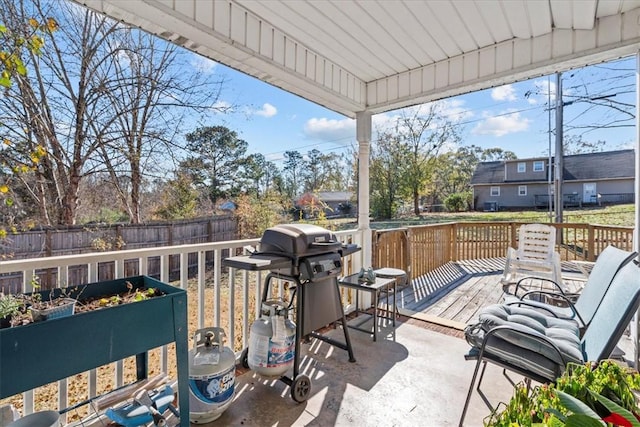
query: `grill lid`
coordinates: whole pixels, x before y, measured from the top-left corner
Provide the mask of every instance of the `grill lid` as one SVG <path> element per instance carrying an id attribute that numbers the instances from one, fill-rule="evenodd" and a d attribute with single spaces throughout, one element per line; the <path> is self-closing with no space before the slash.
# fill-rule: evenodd
<path id="1" fill-rule="evenodd" d="M 270 228 L 265 231 L 260 241 L 259 252 L 282 255 L 293 257 L 300 257 L 338 251 L 343 247 L 335 235 L 325 228 L 309 224 L 281 224 Z"/>

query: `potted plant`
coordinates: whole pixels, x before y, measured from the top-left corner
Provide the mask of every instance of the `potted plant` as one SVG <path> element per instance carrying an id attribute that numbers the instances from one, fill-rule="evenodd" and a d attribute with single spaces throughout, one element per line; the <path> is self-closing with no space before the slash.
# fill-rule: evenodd
<path id="1" fill-rule="evenodd" d="M 605 360 L 598 363 L 569 364 L 563 375 L 553 384 L 543 384 L 530 389 L 523 384 L 516 384 L 514 396 L 508 403 L 501 403 L 498 407 L 484 422 L 485 426 L 496 427 L 529 426 L 569 427 L 574 426 L 640 426 L 636 393 L 640 392 L 640 374 L 612 360 Z"/>

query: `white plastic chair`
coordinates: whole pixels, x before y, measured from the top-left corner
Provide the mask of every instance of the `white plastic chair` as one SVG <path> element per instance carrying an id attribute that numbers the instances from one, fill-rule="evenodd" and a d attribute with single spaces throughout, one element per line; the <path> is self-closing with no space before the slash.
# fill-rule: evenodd
<path id="1" fill-rule="evenodd" d="M 531 276 L 545 278 L 549 279 L 562 286 L 560 256 L 555 250 L 556 236 L 556 231 L 554 227 L 542 224 L 523 224 L 519 230 L 519 235 L 518 248 L 516 249 L 509 247 L 507 251 L 507 258 L 502 280 L 503 285 L 516 283 L 518 279 L 518 274 L 521 277 Z"/>

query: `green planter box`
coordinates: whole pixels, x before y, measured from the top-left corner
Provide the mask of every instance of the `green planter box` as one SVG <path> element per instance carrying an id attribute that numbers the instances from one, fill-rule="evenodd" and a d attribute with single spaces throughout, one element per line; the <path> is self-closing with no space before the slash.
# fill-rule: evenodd
<path id="1" fill-rule="evenodd" d="M 147 351 L 175 341 L 178 379 L 179 407 L 183 415 L 181 424 L 188 427 L 188 357 L 187 304 L 186 291 L 145 276 L 127 278 L 66 288 L 72 297 L 78 291 L 80 301 L 88 298 L 127 292 L 126 282 L 130 282 L 134 287 L 153 287 L 163 291 L 165 295 L 138 302 L 120 305 L 12 328 L 0 329 L 0 398 L 11 396 L 119 360 L 136 355 L 138 379 L 146 378 L 147 372 Z M 42 300 L 48 299 L 50 291 L 41 291 Z M 50 292 L 59 294 L 57 289 Z"/>

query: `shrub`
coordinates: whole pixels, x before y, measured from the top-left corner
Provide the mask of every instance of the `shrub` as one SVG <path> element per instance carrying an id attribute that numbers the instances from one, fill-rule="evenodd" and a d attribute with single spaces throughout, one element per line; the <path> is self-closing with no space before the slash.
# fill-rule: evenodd
<path id="1" fill-rule="evenodd" d="M 459 212 L 468 210 L 469 206 L 468 200 L 468 196 L 463 193 L 453 193 L 445 198 L 444 203 L 448 211 L 455 212 Z"/>

